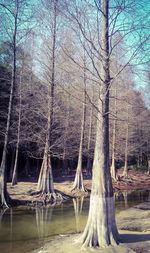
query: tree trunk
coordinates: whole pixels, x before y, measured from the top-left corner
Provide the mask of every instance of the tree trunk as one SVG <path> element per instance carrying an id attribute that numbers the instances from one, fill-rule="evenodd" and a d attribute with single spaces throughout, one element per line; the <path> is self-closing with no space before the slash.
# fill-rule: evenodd
<path id="1" fill-rule="evenodd" d="M 44 152 L 44 155 L 43 160 L 39 177 L 38 182 L 37 191 L 41 192 L 43 194 L 54 194 L 54 188 L 53 179 L 51 163 L 51 159 L 49 153 L 49 147 L 48 142 L 47 140 Z"/>
<path id="2" fill-rule="evenodd" d="M 27 155 L 26 159 L 24 171 L 25 171 L 25 176 L 28 177 L 29 173 L 30 162 L 29 161 L 29 157 Z"/>
<path id="3" fill-rule="evenodd" d="M 42 164 L 38 182 L 37 190 L 41 192 L 42 194 L 46 194 L 49 202 L 53 201 L 54 203 L 56 200 L 56 195 L 54 189 L 53 176 L 52 172 L 51 157 L 51 147 L 52 145 L 51 140 L 52 130 L 53 118 L 54 98 L 55 77 L 55 60 L 56 40 L 56 29 L 57 9 L 57 0 L 55 0 L 54 3 L 54 10 L 53 29 L 53 35 L 52 54 L 52 66 L 51 79 L 49 84 L 48 97 L 48 103 L 47 107 L 48 111 L 47 133 L 45 148 L 44 152 L 44 156 Z"/>
<path id="4" fill-rule="evenodd" d="M 78 160 L 76 172 L 75 179 L 73 185 L 73 189 L 71 190 L 77 189 L 83 191 L 85 191 L 83 181 L 82 165 L 82 161 L 83 145 L 84 134 L 85 120 L 85 103 L 83 103 L 83 113 L 82 118 L 81 129 L 80 144 L 79 151 Z"/>
<path id="5" fill-rule="evenodd" d="M 67 100 L 67 109 L 65 121 L 65 129 L 64 133 L 63 146 L 63 164 L 62 171 L 63 169 L 62 174 L 66 175 L 67 173 L 68 175 L 69 170 L 68 172 L 68 161 L 66 161 L 66 157 L 67 145 L 67 139 L 68 131 L 70 122 L 69 118 L 70 120 L 70 93 L 69 96 Z M 66 92 L 64 88 L 64 93 Z"/>
<path id="6" fill-rule="evenodd" d="M 15 155 L 16 151 L 13 149 L 12 151 L 11 164 L 10 172 L 9 177 L 9 181 L 12 181 L 13 172 L 15 159 Z"/>
<path id="7" fill-rule="evenodd" d="M 65 154 L 66 153 L 63 153 L 63 157 L 62 170 L 62 175 L 68 176 L 67 175 L 69 174 L 69 170 L 68 161 L 65 157 L 66 157 Z"/>
<path id="8" fill-rule="evenodd" d="M 10 206 L 11 199 L 10 201 L 10 197 L 7 191 L 7 183 L 6 174 L 7 176 L 6 169 L 6 159 L 7 153 L 8 139 L 10 124 L 11 114 L 12 110 L 12 106 L 14 90 L 16 79 L 16 42 L 17 28 L 18 10 L 19 5 L 18 0 L 15 0 L 15 7 L 14 22 L 13 41 L 13 53 L 12 70 L 12 74 L 10 91 L 9 102 L 7 120 L 6 130 L 5 134 L 4 145 L 3 151 L 1 164 L 0 169 L 0 205 L 8 207 L 9 204 Z"/>
<path id="9" fill-rule="evenodd" d="M 92 175 L 91 170 L 91 165 L 90 152 L 91 140 L 92 130 L 92 126 L 93 112 L 93 107 L 91 104 L 90 113 L 90 119 L 89 126 L 88 141 L 88 145 L 87 147 L 88 151 L 87 166 L 87 176 L 91 176 Z M 94 96 L 94 90 L 93 92 L 93 96 Z M 93 102 L 93 97 L 92 99 Z"/>
<path id="10" fill-rule="evenodd" d="M 137 168 L 141 167 L 140 166 L 140 155 L 138 153 L 137 162 Z"/>
<path id="11" fill-rule="evenodd" d="M 128 178 L 128 147 L 129 133 L 129 104 L 127 104 L 127 116 L 126 131 L 126 135 L 125 150 L 125 162 L 123 174 L 124 178 Z"/>
<path id="12" fill-rule="evenodd" d="M 19 109 L 18 124 L 17 139 L 16 149 L 15 160 L 13 172 L 12 181 L 12 186 L 17 184 L 17 170 L 18 160 L 19 150 L 20 134 L 21 118 L 21 102 L 22 104 L 21 97 L 21 90 L 22 76 L 22 72 L 21 70 L 20 79 L 20 84 L 19 99 Z"/>
<path id="13" fill-rule="evenodd" d="M 109 67 L 109 44 L 108 27 L 109 29 L 108 20 L 108 0 L 102 0 L 101 3 L 101 57 L 102 55 L 101 64 L 101 77 L 103 81 L 101 81 L 101 85 L 100 96 L 98 100 L 98 110 L 97 121 L 96 138 L 93 168 L 92 188 L 91 192 L 89 213 L 87 223 L 83 233 L 81 239 L 83 246 L 96 247 L 105 247 L 108 245 L 116 244 L 118 241 L 118 234 L 115 219 L 114 198 L 111 178 L 109 166 L 109 86 L 110 82 Z"/>
<path id="14" fill-rule="evenodd" d="M 92 173 L 92 162 L 89 156 L 88 156 L 87 160 L 87 164 L 86 173 L 87 177 L 91 177 Z"/>
<path id="15" fill-rule="evenodd" d="M 80 190 L 84 192 L 85 190 L 83 180 L 82 163 L 83 147 L 84 136 L 85 126 L 86 107 L 86 76 L 85 69 L 86 65 L 85 58 L 85 54 L 84 56 L 84 81 L 83 79 L 84 85 L 84 97 L 83 106 L 82 115 L 81 128 L 80 143 L 79 150 L 78 161 L 76 171 L 75 179 L 73 185 L 73 189 L 71 190 L 76 190 L 74 189 Z"/>
<path id="16" fill-rule="evenodd" d="M 150 160 L 148 160 L 148 168 L 147 175 L 150 175 Z"/>
<path id="17" fill-rule="evenodd" d="M 113 133 L 112 148 L 112 156 L 111 171 L 111 175 L 114 180 L 115 181 L 119 180 L 118 179 L 115 166 L 115 153 L 116 137 L 116 131 L 117 115 L 117 88 L 115 84 L 115 103 L 114 114 L 115 116 L 113 128 Z"/>
<path id="18" fill-rule="evenodd" d="M 142 139 L 142 134 L 141 130 L 142 128 L 141 119 L 139 123 L 137 123 L 137 129 L 138 137 L 137 141 L 139 144 L 138 152 L 137 159 L 137 168 L 140 168 L 142 165 L 142 146 L 141 148 L 143 140 Z"/>
<path id="19" fill-rule="evenodd" d="M 147 148 L 146 152 L 147 162 L 147 167 L 148 171 L 147 169 L 147 175 L 150 175 L 150 165 L 149 152 L 149 141 L 147 141 Z"/>
<path id="20" fill-rule="evenodd" d="M 115 212 L 113 192 L 110 173 L 109 168 L 109 155 L 108 150 L 109 146 L 108 141 L 108 129 L 107 122 L 105 113 L 102 118 L 100 111 L 97 117 L 97 124 L 96 141 L 94 158 L 93 167 L 92 188 L 90 200 L 90 207 L 89 211 L 88 220 L 84 231 L 82 236 L 82 240 L 83 246 L 96 247 L 104 247 L 110 244 L 117 243 L 118 232 L 117 231 L 115 219 Z M 99 110 L 100 108 L 101 100 L 99 102 Z"/>
<path id="21" fill-rule="evenodd" d="M 12 181 L 12 186 L 16 185 L 18 181 L 17 178 L 17 169 L 18 161 L 19 147 L 19 143 L 17 143 L 16 151 L 15 158 L 14 168 L 13 172 Z"/>

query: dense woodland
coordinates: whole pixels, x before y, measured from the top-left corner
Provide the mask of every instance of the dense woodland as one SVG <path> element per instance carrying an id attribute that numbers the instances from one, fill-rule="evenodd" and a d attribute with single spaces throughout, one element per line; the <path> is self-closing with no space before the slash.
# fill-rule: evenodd
<path id="1" fill-rule="evenodd" d="M 17 179 L 38 180 L 38 191 L 49 192 L 53 191 L 52 183 L 54 178 L 69 174 L 76 175 L 73 187 L 84 190 L 82 171 L 85 176 L 91 176 L 95 144 L 97 120 L 99 111 L 98 102 L 100 95 L 101 70 L 102 58 L 100 38 L 102 34 L 100 1 L 79 1 L 43 0 L 37 5 L 36 1 L 18 0 L 0 0 L 1 33 L 0 52 L 0 143 L 1 173 L 7 181 L 12 181 L 13 185 L 17 183 Z M 149 49 L 148 45 L 149 37 L 148 32 L 149 16 L 145 2 L 141 3 L 141 9 L 136 1 L 110 1 L 109 26 L 109 66 L 110 70 L 109 95 L 109 137 L 110 149 L 109 162 L 114 180 L 118 180 L 115 170 L 124 167 L 124 177 L 128 176 L 128 169 L 142 169 L 150 173 L 149 161 L 150 157 L 150 105 L 149 101 L 150 81 Z"/>

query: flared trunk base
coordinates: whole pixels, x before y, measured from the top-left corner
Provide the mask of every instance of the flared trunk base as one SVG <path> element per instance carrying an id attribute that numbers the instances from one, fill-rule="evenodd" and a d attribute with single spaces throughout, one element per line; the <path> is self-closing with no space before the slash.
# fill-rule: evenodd
<path id="1" fill-rule="evenodd" d="M 3 209 L 11 207 L 15 205 L 15 201 L 12 200 L 9 195 L 8 192 L 4 191 L 6 192 L 1 192 L 0 197 L 0 208 L 5 208 Z"/>
<path id="2" fill-rule="evenodd" d="M 77 170 L 75 177 L 75 178 L 72 189 L 71 191 L 78 190 L 76 191 L 86 192 L 86 190 L 84 186 L 83 180 L 83 176 L 82 172 L 78 172 Z"/>
<path id="3" fill-rule="evenodd" d="M 91 196 L 90 205 L 90 207 L 88 219 L 85 229 L 80 239 L 80 243 L 81 243 L 83 247 L 95 247 L 93 248 L 100 247 L 106 247 L 110 245 L 117 245 L 119 242 L 119 237 L 116 225 L 115 218 L 114 198 L 113 197 L 109 198 L 100 197 L 95 195 L 96 196 Z"/>
<path id="4" fill-rule="evenodd" d="M 112 164 L 110 170 L 111 171 L 111 175 L 112 179 L 116 182 L 118 181 L 118 177 L 115 166 L 112 162 Z"/>

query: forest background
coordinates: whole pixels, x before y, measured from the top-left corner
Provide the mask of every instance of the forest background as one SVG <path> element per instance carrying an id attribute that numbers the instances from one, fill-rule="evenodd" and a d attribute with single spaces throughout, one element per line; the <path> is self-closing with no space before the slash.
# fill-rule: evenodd
<path id="1" fill-rule="evenodd" d="M 82 171 L 87 176 L 91 177 L 95 142 L 96 124 L 98 110 L 97 103 L 99 97 L 100 69 L 100 46 L 99 39 L 101 32 L 100 22 L 101 14 L 98 5 L 99 1 L 70 1 L 44 0 L 39 2 L 23 0 L 6 0 L 0 2 L 0 18 L 1 22 L 0 49 L 0 140 L 1 174 L 6 184 L 7 178 L 12 181 L 13 185 L 17 183 L 17 178 L 38 179 L 38 190 L 44 192 L 53 192 L 53 178 L 68 174 L 73 175 L 77 172 L 73 188 L 84 189 Z M 142 169 L 150 174 L 150 104 L 149 95 L 150 87 L 149 40 L 149 11 L 150 7 L 148 1 L 129 1 L 110 1 L 109 27 L 110 31 L 109 41 L 110 45 L 110 73 L 111 81 L 109 89 L 110 95 L 110 109 L 109 113 L 110 123 L 110 160 L 112 176 L 117 181 L 116 169 L 124 167 L 124 176 L 128 177 L 128 169 Z M 48 173 L 48 179 L 45 180 L 45 173 Z M 3 204 L 10 202 L 6 200 Z"/>

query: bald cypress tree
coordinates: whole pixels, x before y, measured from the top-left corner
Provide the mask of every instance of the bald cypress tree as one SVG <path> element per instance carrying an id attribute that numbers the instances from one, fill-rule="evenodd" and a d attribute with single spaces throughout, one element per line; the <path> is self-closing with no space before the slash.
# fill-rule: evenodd
<path id="1" fill-rule="evenodd" d="M 12 70 L 11 83 L 10 92 L 8 109 L 7 120 L 5 135 L 4 140 L 4 144 L 2 158 L 0 169 L 0 202 L 1 206 L 8 206 L 11 204 L 11 200 L 7 191 L 7 187 L 6 170 L 7 149 L 8 145 L 8 137 L 9 133 L 11 116 L 12 110 L 12 106 L 14 91 L 16 80 L 16 43 L 17 29 L 18 19 L 19 1 L 17 0 L 15 0 L 14 13 L 11 12 L 7 6 L 3 5 L 2 6 L 13 15 L 13 22 L 14 20 L 13 27 L 12 46 L 13 50 L 12 57 Z"/>
<path id="2" fill-rule="evenodd" d="M 81 239 L 83 246 L 94 247 L 104 247 L 118 243 L 118 233 L 115 220 L 114 200 L 112 184 L 109 165 L 109 87 L 110 83 L 109 64 L 109 29 L 108 18 L 109 0 L 101 0 L 101 36 L 100 40 L 101 46 L 101 60 L 100 65 L 101 81 L 99 90 L 98 109 L 97 121 L 96 140 L 93 167 L 92 189 L 91 193 L 89 213 L 87 223 L 83 233 Z"/>

